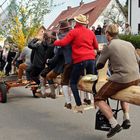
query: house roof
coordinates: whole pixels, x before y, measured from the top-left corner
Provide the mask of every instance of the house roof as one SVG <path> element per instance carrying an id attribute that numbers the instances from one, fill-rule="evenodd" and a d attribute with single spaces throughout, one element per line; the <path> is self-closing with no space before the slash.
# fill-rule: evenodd
<path id="1" fill-rule="evenodd" d="M 80 14 L 83 14 L 88 16 L 89 20 L 89 26 L 92 26 L 95 21 L 96 21 L 99 16 L 107 6 L 111 0 L 96 0 L 94 1 L 89 3 L 83 4 L 85 3 L 81 3 L 79 6 L 75 7 L 71 8 L 73 7 L 68 6 L 68 8 L 60 13 L 60 14 L 48 28 L 48 30 L 51 30 L 55 28 L 56 26 L 57 28 L 58 23 L 63 20 L 68 19 L 72 19 L 76 16 Z"/>

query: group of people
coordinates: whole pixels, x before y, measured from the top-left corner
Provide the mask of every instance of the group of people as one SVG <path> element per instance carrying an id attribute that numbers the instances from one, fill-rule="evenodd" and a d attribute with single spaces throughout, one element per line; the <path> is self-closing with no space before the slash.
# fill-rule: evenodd
<path id="1" fill-rule="evenodd" d="M 5 48 L 1 47 L 0 48 L 0 71 L 4 71 L 6 76 L 9 76 L 10 72 L 11 74 L 12 68 L 12 63 L 15 57 L 17 52 L 17 48 L 12 46 L 10 46 L 7 44 L 3 47 Z M 14 69 L 13 72 L 14 74 Z"/>
<path id="2" fill-rule="evenodd" d="M 68 109 L 72 109 L 71 101 L 71 97 L 69 91 L 69 85 L 72 91 L 75 101 L 76 105 L 75 109 L 82 114 L 83 108 L 81 99 L 79 95 L 79 91 L 77 85 L 80 77 L 86 74 L 97 74 L 98 69 L 102 69 L 107 61 L 109 61 L 109 70 L 111 74 L 109 78 L 107 83 L 102 87 L 94 97 L 94 101 L 96 106 L 98 106 L 101 111 L 106 117 L 111 125 L 111 129 L 107 134 L 108 139 L 123 129 L 128 129 L 131 125 L 129 113 L 129 104 L 125 102 L 121 102 L 121 106 L 123 111 L 123 122 L 121 126 L 113 115 L 111 107 L 107 104 L 106 100 L 119 91 L 130 86 L 134 85 L 138 85 L 140 77 L 139 72 L 139 57 L 136 52 L 134 46 L 129 42 L 119 39 L 118 36 L 119 31 L 117 25 L 113 24 L 108 25 L 105 30 L 105 35 L 108 41 L 108 45 L 104 47 L 100 54 L 97 60 L 96 56 L 98 52 L 98 43 L 94 32 L 87 28 L 88 20 L 84 15 L 81 14 L 73 18 L 76 23 L 73 30 L 67 21 L 60 22 L 59 33 L 53 32 L 51 34 L 45 33 L 42 40 L 35 38 L 28 43 L 27 49 L 30 49 L 30 51 L 26 51 L 31 54 L 31 61 L 29 65 L 26 62 L 26 67 L 23 63 L 19 65 L 19 74 L 20 72 L 20 67 L 25 68 L 27 73 L 30 73 L 30 79 L 36 82 L 38 86 L 36 95 L 43 98 L 48 97 L 55 98 L 55 87 L 53 79 L 62 73 L 61 77 L 62 81 L 61 84 L 65 99 L 65 105 Z M 46 80 L 49 85 L 51 93 L 49 93 L 44 90 L 45 88 Z M 19 75 L 19 81 L 22 79 Z M 41 79 L 38 77 L 41 76 Z"/>
<path id="3" fill-rule="evenodd" d="M 105 22 L 102 28 L 99 24 L 96 29 L 95 26 L 92 26 L 92 30 L 95 34 L 96 35 L 102 35 L 103 34 L 104 36 L 105 32 L 105 29 L 107 25 Z"/>
<path id="4" fill-rule="evenodd" d="M 130 43 L 126 41 L 119 39 L 118 36 L 119 31 L 117 25 L 113 24 L 107 26 L 105 32 L 106 37 L 109 43 L 106 47 L 103 48 L 97 61 L 96 60 L 96 49 L 98 52 L 98 43 L 95 34 L 85 26 L 89 23 L 87 19 L 84 15 L 81 14 L 74 18 L 76 22 L 74 29 L 69 29 L 67 25 L 64 29 L 68 28 L 66 34 L 62 38 L 58 36 L 59 40 L 54 41 L 53 46 L 59 46 L 58 50 L 59 49 L 63 51 L 65 49 L 70 45 L 71 51 L 71 61 L 68 63 L 66 63 L 66 58 L 70 58 L 67 56 L 64 60 L 64 75 L 68 65 L 72 63 L 72 68 L 69 75 L 67 71 L 63 78 L 69 76 L 68 80 L 76 103 L 76 108 L 78 112 L 83 112 L 82 104 L 77 86 L 78 81 L 81 75 L 85 75 L 84 74 L 86 70 L 86 74 L 96 74 L 96 69 L 100 69 L 104 67 L 105 63 L 109 60 L 110 68 L 109 66 L 111 75 L 107 82 L 99 91 L 94 98 L 95 105 L 98 106 L 101 111 L 106 117 L 111 125 L 111 128 L 107 135 L 108 139 L 114 135 L 119 132 L 123 129 L 127 129 L 131 126 L 129 114 L 129 104 L 125 102 L 121 102 L 121 106 L 124 114 L 123 122 L 121 126 L 114 117 L 112 111 L 111 107 L 106 103 L 106 99 L 110 97 L 119 91 L 130 86 L 134 85 L 138 85 L 140 76 L 139 73 L 139 58 L 135 50 L 134 46 Z M 46 77 L 47 80 L 51 80 L 59 74 L 57 71 L 54 75 L 54 68 L 53 71 L 48 73 Z M 63 85 L 64 93 L 67 99 L 68 99 L 67 88 L 68 84 Z M 67 100 L 67 106 L 69 104 L 70 100 Z"/>
<path id="5" fill-rule="evenodd" d="M 80 77 L 81 76 L 85 74 L 85 70 L 86 70 L 86 74 L 95 74 L 96 72 L 95 63 L 95 57 L 96 55 L 94 49 L 98 50 L 98 42 L 97 42 L 95 34 L 90 30 L 85 27 L 88 23 L 88 22 L 84 15 L 80 15 L 76 17 L 75 18 L 76 23 L 75 28 L 75 30 L 72 30 L 70 25 L 69 25 L 68 21 L 64 21 L 60 22 L 59 31 L 58 33 L 52 31 L 51 35 L 44 32 L 44 36 L 42 41 L 35 38 L 28 43 L 28 48 L 30 48 L 34 54 L 31 69 L 30 75 L 32 80 L 35 81 L 38 86 L 38 88 L 35 95 L 43 98 L 48 97 L 54 98 L 56 97 L 55 90 L 55 85 L 53 79 L 54 79 L 59 75 L 61 74 L 61 79 L 62 79 L 61 83 L 63 92 L 65 97 L 65 107 L 69 109 L 73 108 L 72 107 L 71 100 L 71 96 L 69 88 L 69 83 L 73 93 L 76 104 L 75 110 L 77 110 L 77 112 L 83 112 L 82 102 L 80 98 L 79 93 L 77 86 L 78 81 Z M 49 93 L 45 90 L 46 80 L 49 85 L 50 89 L 51 92 Z M 59 43 L 58 39 L 56 42 L 57 37 L 62 40 Z M 74 49 L 73 49 L 79 44 L 81 46 Z M 81 35 L 80 34 L 82 35 L 77 38 L 77 35 Z M 47 67 L 44 66 L 47 64 Z M 89 38 L 88 40 L 86 39 Z"/>
<path id="6" fill-rule="evenodd" d="M 105 35 L 105 31 L 107 26 L 107 22 L 106 24 L 105 22 L 101 28 L 101 25 L 98 25 L 96 29 L 95 26 L 92 26 L 92 30 L 95 34 L 96 35 Z M 131 27 L 129 23 L 127 22 L 126 22 L 123 29 L 122 28 L 122 32 L 126 35 L 131 35 Z"/>

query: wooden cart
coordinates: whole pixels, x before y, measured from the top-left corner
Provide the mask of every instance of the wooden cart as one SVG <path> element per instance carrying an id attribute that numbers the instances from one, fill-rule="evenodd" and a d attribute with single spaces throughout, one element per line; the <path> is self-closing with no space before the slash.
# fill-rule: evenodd
<path id="1" fill-rule="evenodd" d="M 7 101 L 7 94 L 9 89 L 15 87 L 26 86 L 27 84 L 27 83 L 23 81 L 22 83 L 18 83 L 17 81 L 18 79 L 17 75 L 10 75 L 12 76 L 0 77 L 0 102 L 2 103 L 6 103 Z M 31 88 L 33 95 L 33 97 L 38 97 L 36 96 L 35 95 L 35 94 L 37 87 L 35 84 L 32 84 Z"/>

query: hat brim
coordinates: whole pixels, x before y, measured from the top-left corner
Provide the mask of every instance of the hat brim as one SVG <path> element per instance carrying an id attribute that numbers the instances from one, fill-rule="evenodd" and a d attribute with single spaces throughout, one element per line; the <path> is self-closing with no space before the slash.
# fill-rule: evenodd
<path id="1" fill-rule="evenodd" d="M 74 20 L 79 23 L 86 25 L 90 22 L 88 20 L 84 22 L 77 19 L 77 17 L 74 17 Z"/>
<path id="2" fill-rule="evenodd" d="M 49 38 L 56 39 L 56 37 L 50 34 L 48 34 L 48 36 Z"/>
<path id="3" fill-rule="evenodd" d="M 72 28 L 71 27 L 71 26 L 68 26 L 64 27 L 58 29 L 61 30 Z"/>

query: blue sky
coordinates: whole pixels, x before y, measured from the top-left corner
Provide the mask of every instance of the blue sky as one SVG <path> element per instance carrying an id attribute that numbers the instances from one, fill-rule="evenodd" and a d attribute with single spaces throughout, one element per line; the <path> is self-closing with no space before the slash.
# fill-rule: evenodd
<path id="1" fill-rule="evenodd" d="M 74 7 L 78 6 L 81 0 L 54 0 L 54 3 L 58 4 L 61 3 L 65 2 L 65 3 L 61 5 L 61 4 L 58 6 L 53 8 L 51 12 L 47 15 L 45 16 L 44 21 L 44 26 L 47 28 L 55 19 L 61 12 L 62 11 L 68 8 L 66 7 L 69 6 Z M 95 0 L 93 0 L 82 0 L 85 2 L 83 3 L 87 3 L 93 1 Z M 127 1 L 125 0 L 118 0 L 122 3 L 120 4 L 123 4 Z"/>

